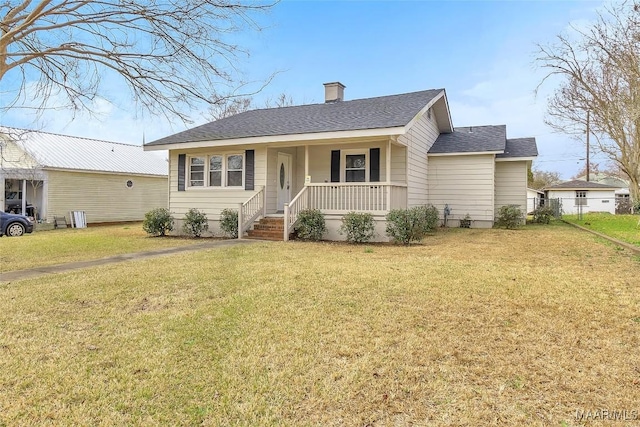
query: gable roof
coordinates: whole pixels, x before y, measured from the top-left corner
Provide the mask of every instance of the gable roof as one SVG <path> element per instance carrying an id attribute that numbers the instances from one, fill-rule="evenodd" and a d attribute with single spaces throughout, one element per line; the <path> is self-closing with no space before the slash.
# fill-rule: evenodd
<path id="1" fill-rule="evenodd" d="M 531 137 L 527 138 L 523 138 L 507 139 L 505 146 L 504 153 L 495 155 L 497 159 L 506 158 L 513 158 L 534 157 L 538 156 L 538 152 L 535 138 Z"/>
<path id="2" fill-rule="evenodd" d="M 346 101 L 275 108 L 251 110 L 212 122 L 145 144 L 146 146 L 255 137 L 376 129 L 403 127 L 410 123 L 418 113 L 434 99 L 444 93 L 444 89 L 434 89 L 425 91 Z"/>
<path id="3" fill-rule="evenodd" d="M 552 185 L 544 188 L 544 190 L 559 189 L 604 189 L 602 190 L 611 189 L 621 188 L 619 187 L 592 182 L 589 182 L 581 180 L 574 180 L 570 181 L 564 182 L 558 184 Z"/>
<path id="4" fill-rule="evenodd" d="M 47 168 L 137 174 L 167 176 L 168 172 L 166 157 L 166 152 L 144 152 L 141 145 L 131 145 L 104 141 L 15 128 L 0 127 L 0 135 L 13 142 L 36 160 L 40 167 Z"/>
<path id="5" fill-rule="evenodd" d="M 440 134 L 429 151 L 429 154 L 443 154 L 466 153 L 489 152 L 502 152 L 505 150 L 506 138 L 506 125 L 491 125 L 488 126 L 456 127 L 452 133 Z"/>

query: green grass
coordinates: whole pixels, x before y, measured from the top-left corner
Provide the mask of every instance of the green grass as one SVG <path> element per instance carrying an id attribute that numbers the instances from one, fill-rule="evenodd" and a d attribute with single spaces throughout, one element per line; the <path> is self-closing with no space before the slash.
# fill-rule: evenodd
<path id="1" fill-rule="evenodd" d="M 78 229 L 71 228 L 37 232 L 14 238 L 4 236 L 0 238 L 0 272 L 4 272 L 64 263 L 87 260 L 122 254 L 193 244 L 201 241 L 188 239 L 174 238 L 159 238 L 149 237 L 142 229 L 141 223 L 119 225 Z"/>
<path id="2" fill-rule="evenodd" d="M 569 222 L 574 223 L 631 244 L 640 246 L 640 215 L 613 215 L 606 213 L 585 213 L 580 221 L 577 215 L 563 215 L 563 219 Z"/>
<path id="3" fill-rule="evenodd" d="M 273 242 L 203 251 L 111 265 L 0 285 L 0 425 L 362 425 L 576 425 L 575 410 L 635 409 L 640 399 L 640 352 L 640 299 L 637 258 L 600 243 L 600 239 L 565 225 L 526 227 L 520 230 L 446 230 L 429 237 L 423 244 L 409 247 L 321 243 Z"/>

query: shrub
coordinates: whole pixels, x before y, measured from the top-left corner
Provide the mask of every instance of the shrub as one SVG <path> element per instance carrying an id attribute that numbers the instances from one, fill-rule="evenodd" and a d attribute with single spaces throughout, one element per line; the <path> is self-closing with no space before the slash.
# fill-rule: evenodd
<path id="1" fill-rule="evenodd" d="M 399 209 L 391 210 L 386 216 L 387 223 L 386 228 L 386 234 L 395 241 L 407 245 L 414 241 L 421 241 L 427 233 L 436 227 L 438 220 L 438 213 L 436 208 L 432 206 L 418 206 L 408 209 Z"/>
<path id="2" fill-rule="evenodd" d="M 346 240 L 353 243 L 362 243 L 369 242 L 375 235 L 375 222 L 372 214 L 368 213 L 350 212 L 342 217 L 342 224 L 339 230 L 339 234 L 346 234 Z"/>
<path id="3" fill-rule="evenodd" d="M 516 229 L 522 224 L 524 216 L 522 211 L 518 205 L 504 205 L 499 210 L 497 219 L 496 224 L 495 222 L 496 227 L 504 227 L 508 229 Z"/>
<path id="4" fill-rule="evenodd" d="M 555 211 L 552 206 L 547 205 L 545 206 L 541 206 L 533 211 L 533 222 L 540 224 L 549 224 L 551 220 L 555 217 Z"/>
<path id="5" fill-rule="evenodd" d="M 154 235 L 165 236 L 167 232 L 172 231 L 174 226 L 174 219 L 168 209 L 164 208 L 156 208 L 146 213 L 143 223 L 143 230 L 149 234 Z"/>
<path id="6" fill-rule="evenodd" d="M 296 223 L 295 230 L 298 237 L 304 240 L 312 240 L 316 241 L 321 240 L 323 235 L 327 231 L 324 216 L 320 210 L 314 209 L 301 210 Z"/>
<path id="7" fill-rule="evenodd" d="M 234 238 L 238 238 L 238 214 L 237 210 L 229 209 L 225 209 L 221 211 L 220 226 L 221 229 L 227 237 Z"/>
<path id="8" fill-rule="evenodd" d="M 192 207 L 187 213 L 184 218 L 183 231 L 187 234 L 193 237 L 200 237 L 204 231 L 208 230 L 208 224 L 206 214 Z"/>
<path id="9" fill-rule="evenodd" d="M 472 220 L 469 214 L 466 214 L 464 218 L 462 218 L 459 222 L 459 227 L 462 228 L 470 228 L 471 226 L 471 222 Z"/>
<path id="10" fill-rule="evenodd" d="M 633 202 L 633 210 L 634 214 L 640 214 L 640 200 Z"/>

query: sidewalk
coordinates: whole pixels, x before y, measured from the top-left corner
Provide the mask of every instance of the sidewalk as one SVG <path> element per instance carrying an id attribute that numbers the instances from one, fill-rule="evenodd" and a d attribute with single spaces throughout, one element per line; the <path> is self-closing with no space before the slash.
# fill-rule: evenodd
<path id="1" fill-rule="evenodd" d="M 187 246 L 155 250 L 143 252 L 124 254 L 98 259 L 46 266 L 23 270 L 0 273 L 0 282 L 8 282 L 22 280 L 36 277 L 48 274 L 60 273 L 92 267 L 122 262 L 132 260 L 140 260 L 149 258 L 205 249 L 218 248 L 233 246 L 241 244 L 252 244 L 260 240 L 231 239 L 229 240 L 213 240 L 203 243 Z"/>

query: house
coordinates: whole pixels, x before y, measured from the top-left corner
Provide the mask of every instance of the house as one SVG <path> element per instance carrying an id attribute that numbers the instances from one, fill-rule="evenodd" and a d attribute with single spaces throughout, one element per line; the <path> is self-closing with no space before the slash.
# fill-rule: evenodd
<path id="1" fill-rule="evenodd" d="M 592 212 L 607 212 L 615 215 L 616 207 L 616 191 L 620 188 L 616 186 L 580 180 L 573 180 L 549 186 L 544 189 L 547 199 L 560 199 L 563 214 L 574 214 Z"/>
<path id="2" fill-rule="evenodd" d="M 457 225 L 458 220 L 469 214 L 474 227 L 492 227 L 497 209 L 506 204 L 516 204 L 526 209 L 527 165 L 538 155 L 534 138 L 507 139 L 505 125 L 454 128 L 445 91 L 440 89 L 348 101 L 343 101 L 345 85 L 336 82 L 325 84 L 325 103 L 249 111 L 209 123 L 145 144 L 145 150 L 169 150 L 169 209 L 180 219 L 191 207 L 206 211 L 213 233 L 219 232 L 218 222 L 223 208 L 239 209 L 242 234 L 247 230 L 254 235 L 260 235 L 262 226 L 254 226 L 254 220 L 266 217 L 281 217 L 284 222 L 282 236 L 287 239 L 301 209 L 318 208 L 324 213 L 329 231 L 326 237 L 333 240 L 344 238 L 337 233 L 343 215 L 351 211 L 370 212 L 376 220 L 379 240 L 386 240 L 384 217 L 392 209 L 404 208 L 432 203 L 442 215 L 446 205 L 450 211 L 448 225 Z"/>
<path id="3" fill-rule="evenodd" d="M 14 128 L 0 127 L 0 189 L 0 207 L 8 211 L 26 214 L 47 222 L 53 222 L 54 217 L 65 216 L 69 222 L 69 211 L 84 211 L 88 224 L 143 220 L 146 212 L 157 207 L 167 207 L 168 195 L 168 166 L 165 152 L 145 152 L 140 145 L 130 145 Z"/>
<path id="4" fill-rule="evenodd" d="M 527 208 L 526 212 L 529 214 L 535 210 L 542 205 L 544 197 L 544 191 L 530 188 L 527 188 Z"/>

